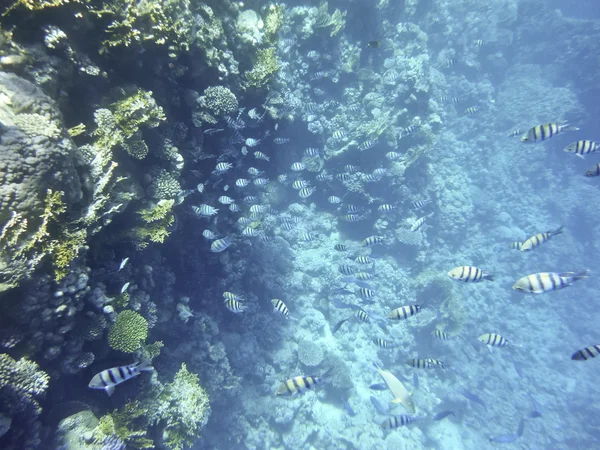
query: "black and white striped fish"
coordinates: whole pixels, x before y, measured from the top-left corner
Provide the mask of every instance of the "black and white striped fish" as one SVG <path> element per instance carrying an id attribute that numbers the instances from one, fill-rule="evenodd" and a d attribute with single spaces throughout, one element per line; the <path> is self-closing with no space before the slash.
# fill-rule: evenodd
<path id="1" fill-rule="evenodd" d="M 479 282 L 485 280 L 493 281 L 494 279 L 492 275 L 488 273 L 483 270 L 473 266 L 460 266 L 453 269 L 448 272 L 448 276 L 453 279 L 458 281 L 467 282 Z"/>
<path id="2" fill-rule="evenodd" d="M 571 357 L 572 360 L 577 360 L 584 361 L 593 358 L 597 357 L 600 353 L 600 345 L 593 345 L 581 349 L 575 352 Z"/>
<path id="3" fill-rule="evenodd" d="M 511 287 L 515 290 L 528 293 L 539 294 L 560 289 L 571 286 L 577 280 L 588 278 L 589 270 L 585 270 L 578 273 L 570 272 L 563 272 L 559 273 L 553 272 L 549 272 L 535 273 L 521 278 Z"/>
<path id="4" fill-rule="evenodd" d="M 279 299 L 272 299 L 271 302 L 273 304 L 274 310 L 275 311 L 283 315 L 284 317 L 289 318 L 289 310 L 283 301 Z"/>
<path id="5" fill-rule="evenodd" d="M 104 370 L 95 375 L 91 380 L 88 387 L 92 389 L 103 389 L 110 397 L 113 393 L 116 386 L 132 378 L 137 376 L 141 373 L 147 371 L 152 371 L 155 369 L 150 365 L 152 360 L 146 360 L 142 362 L 130 365 L 115 367 Z"/>
<path id="6" fill-rule="evenodd" d="M 524 143 L 532 143 L 544 141 L 555 136 L 560 133 L 564 131 L 575 131 L 579 130 L 579 128 L 565 124 L 557 123 L 547 123 L 549 124 L 544 124 L 533 127 L 523 134 L 520 140 Z"/>
<path id="7" fill-rule="evenodd" d="M 570 144 L 566 147 L 564 149 L 565 152 L 576 153 L 574 154 L 583 159 L 585 155 L 596 152 L 600 150 L 600 145 L 596 142 L 588 140 L 580 140 Z"/>

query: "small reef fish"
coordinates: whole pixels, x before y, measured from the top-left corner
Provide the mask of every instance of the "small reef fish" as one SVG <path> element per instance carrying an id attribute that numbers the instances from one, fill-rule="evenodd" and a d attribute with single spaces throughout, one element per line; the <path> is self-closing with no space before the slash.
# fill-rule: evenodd
<path id="1" fill-rule="evenodd" d="M 391 161 L 395 161 L 401 157 L 401 154 L 400 154 L 396 152 L 389 152 L 385 155 L 387 159 Z"/>
<path id="2" fill-rule="evenodd" d="M 396 206 L 389 204 L 383 204 L 378 207 L 378 211 L 381 212 L 386 213 L 394 211 L 396 208 Z"/>
<path id="3" fill-rule="evenodd" d="M 387 385 L 384 383 L 376 383 L 369 386 L 369 388 L 373 390 L 382 391 L 387 389 Z"/>
<path id="4" fill-rule="evenodd" d="M 281 314 L 286 318 L 289 318 L 289 310 L 283 301 L 279 299 L 272 299 L 271 302 L 273 304 L 274 310 L 275 311 Z"/>
<path id="5" fill-rule="evenodd" d="M 429 199 L 425 199 L 423 200 L 415 201 L 411 203 L 411 205 L 412 209 L 417 210 L 421 209 L 432 202 L 433 201 Z"/>
<path id="6" fill-rule="evenodd" d="M 231 212 L 240 212 L 241 210 L 239 206 L 237 204 L 233 203 L 228 206 L 230 207 L 228 207 Z"/>
<path id="7" fill-rule="evenodd" d="M 109 397 L 112 395 L 116 386 L 147 371 L 152 371 L 155 369 L 150 365 L 152 360 L 146 360 L 142 362 L 130 365 L 115 367 L 104 370 L 95 375 L 91 380 L 88 387 L 92 389 L 101 389 L 105 391 Z"/>
<path id="8" fill-rule="evenodd" d="M 435 338 L 439 340 L 450 340 L 453 338 L 445 332 L 441 330 L 436 328 L 432 333 Z"/>
<path id="9" fill-rule="evenodd" d="M 373 338 L 373 343 L 379 347 L 385 349 L 394 348 L 395 346 L 396 345 L 392 342 L 381 338 Z"/>
<path id="10" fill-rule="evenodd" d="M 301 190 L 302 189 L 310 186 L 310 182 L 303 180 L 296 180 L 292 183 L 292 187 L 297 190 Z"/>
<path id="11" fill-rule="evenodd" d="M 516 345 L 500 335 L 495 333 L 487 333 L 478 337 L 477 340 L 488 346 L 488 348 L 493 347 L 504 347 L 508 346 L 515 347 Z"/>
<path id="12" fill-rule="evenodd" d="M 359 144 L 358 147 L 359 150 L 364 151 L 372 148 L 377 144 L 377 140 L 368 140 Z"/>
<path id="13" fill-rule="evenodd" d="M 415 368 L 422 369 L 441 368 L 445 368 L 444 362 L 430 358 L 427 359 L 409 359 L 404 363 L 407 365 Z"/>
<path id="14" fill-rule="evenodd" d="M 311 196 L 316 190 L 316 188 L 312 187 L 305 187 L 307 188 L 300 189 L 299 194 L 300 197 L 304 199 L 305 199 Z"/>
<path id="15" fill-rule="evenodd" d="M 416 410 L 411 396 L 409 392 L 400 380 L 390 372 L 381 368 L 373 361 L 376 370 L 382 378 L 390 391 L 391 391 L 394 397 L 391 403 L 401 403 L 409 412 L 414 414 Z"/>
<path id="16" fill-rule="evenodd" d="M 509 133 L 507 137 L 518 137 L 523 135 L 524 133 L 524 131 L 520 129 L 516 129 L 518 130 L 515 130 L 510 133 Z"/>
<path id="17" fill-rule="evenodd" d="M 269 162 L 270 160 L 270 158 L 263 153 L 259 151 L 255 151 L 253 154 L 256 159 L 263 160 Z"/>
<path id="18" fill-rule="evenodd" d="M 239 296 L 236 294 L 226 291 L 223 294 L 224 299 L 227 300 L 234 300 L 239 302 L 244 301 L 243 297 Z"/>
<path id="19" fill-rule="evenodd" d="M 510 248 L 518 250 L 520 250 L 522 246 L 522 242 L 514 241 L 510 243 Z"/>
<path id="20" fill-rule="evenodd" d="M 129 260 L 129 257 L 125 257 L 121 262 L 119 266 L 118 271 L 121 271 L 126 265 Z"/>
<path id="21" fill-rule="evenodd" d="M 328 202 L 331 204 L 340 204 L 342 201 L 343 200 L 339 197 L 335 196 L 329 196 L 328 198 Z"/>
<path id="22" fill-rule="evenodd" d="M 415 221 L 411 227 L 411 231 L 413 232 L 418 230 L 418 229 L 422 227 L 426 220 L 432 216 L 433 216 L 434 212 L 432 212 L 422 217 Z"/>
<path id="23" fill-rule="evenodd" d="M 435 421 L 439 421 L 451 415 L 456 416 L 455 412 L 450 410 L 447 410 L 436 413 L 433 417 L 434 422 Z"/>
<path id="24" fill-rule="evenodd" d="M 234 166 L 230 163 L 224 162 L 218 162 L 216 166 L 214 172 L 213 170 L 213 174 L 223 174 L 232 168 Z"/>
<path id="25" fill-rule="evenodd" d="M 120 293 L 121 291 L 121 294 L 125 293 L 129 287 L 130 286 L 130 282 L 126 282 L 122 287 Z"/>
<path id="26" fill-rule="evenodd" d="M 318 234 L 314 233 L 306 232 L 299 234 L 298 240 L 302 242 L 311 242 L 318 238 Z"/>
<path id="27" fill-rule="evenodd" d="M 202 133 L 209 135 L 211 135 L 224 131 L 224 129 L 212 128 L 208 129 L 207 129 Z"/>
<path id="28" fill-rule="evenodd" d="M 466 108 L 464 114 L 468 116 L 476 113 L 479 111 L 479 107 L 475 106 L 471 107 Z"/>
<path id="29" fill-rule="evenodd" d="M 518 428 L 517 433 L 513 435 L 502 435 L 494 437 L 490 437 L 489 441 L 495 443 L 510 443 L 514 442 L 522 436 L 524 432 L 525 421 L 524 418 L 521 418 Z"/>
<path id="30" fill-rule="evenodd" d="M 359 320 L 360 321 L 364 323 L 369 323 L 370 321 L 369 315 L 362 309 L 359 309 L 356 314 L 356 316 Z"/>
<path id="31" fill-rule="evenodd" d="M 354 293 L 359 297 L 365 299 L 369 299 L 375 297 L 376 293 L 372 290 L 367 288 L 361 287 Z"/>
<path id="32" fill-rule="evenodd" d="M 349 320 L 347 317 L 346 319 L 342 319 L 336 323 L 332 329 L 332 334 L 335 334 L 340 328 L 343 324 Z"/>
<path id="33" fill-rule="evenodd" d="M 575 153 L 575 155 L 583 159 L 585 155 L 596 152 L 600 149 L 600 145 L 596 142 L 588 140 L 580 140 L 570 144 L 566 147 L 564 149 L 565 152 Z"/>
<path id="34" fill-rule="evenodd" d="M 360 255 L 362 256 L 357 256 L 354 261 L 359 264 L 371 264 L 375 262 L 375 259 L 368 256 L 364 256 Z"/>
<path id="35" fill-rule="evenodd" d="M 553 231 L 549 231 L 537 234 L 529 238 L 523 242 L 520 248 L 521 252 L 529 251 L 537 247 L 548 240 L 552 237 L 564 233 L 564 226 L 562 226 L 557 229 Z"/>
<path id="36" fill-rule="evenodd" d="M 194 213 L 198 216 L 203 217 L 210 217 L 214 215 L 218 214 L 218 209 L 206 204 L 202 204 L 198 206 L 192 206 L 192 209 Z"/>
<path id="37" fill-rule="evenodd" d="M 456 58 L 450 58 L 445 62 L 444 66 L 445 68 L 449 68 L 452 67 L 458 63 L 456 62 L 458 62 Z"/>
<path id="38" fill-rule="evenodd" d="M 477 403 L 484 407 L 484 408 L 487 412 L 487 407 L 486 405 L 481 398 L 467 390 L 464 390 L 459 393 L 472 402 Z"/>
<path id="39" fill-rule="evenodd" d="M 295 162 L 291 165 L 290 169 L 297 172 L 305 170 L 306 168 L 305 164 L 301 162 Z"/>
<path id="40" fill-rule="evenodd" d="M 541 142 L 551 138 L 562 132 L 567 131 L 578 131 L 579 128 L 565 124 L 553 123 L 549 123 L 547 124 L 543 124 L 533 127 L 521 136 L 521 142 L 526 143 L 530 143 Z"/>
<path id="41" fill-rule="evenodd" d="M 453 269 L 448 272 L 448 276 L 453 279 L 457 281 L 468 282 L 480 282 L 484 280 L 494 281 L 493 275 L 488 273 L 483 270 L 473 266 L 460 266 Z"/>
<path id="42" fill-rule="evenodd" d="M 415 420 L 416 418 L 411 416 L 405 415 L 394 415 L 384 421 L 381 425 L 381 429 L 395 429 L 407 425 Z"/>
<path id="43" fill-rule="evenodd" d="M 600 345 L 594 345 L 585 347 L 575 352 L 571 357 L 572 360 L 584 361 L 589 359 L 594 358 L 600 354 Z"/>
<path id="44" fill-rule="evenodd" d="M 378 40 L 368 41 L 367 46 L 369 48 L 377 48 L 381 47 L 381 41 Z"/>
<path id="45" fill-rule="evenodd" d="M 347 246 L 343 244 L 338 244 L 340 243 L 336 244 L 335 243 L 334 249 L 337 251 L 345 251 L 347 250 Z"/>
<path id="46" fill-rule="evenodd" d="M 324 381 L 325 381 L 326 374 L 320 377 L 312 376 L 298 376 L 287 380 L 281 383 L 277 390 L 276 389 L 275 395 L 288 395 L 292 396 L 303 393 L 312 388 L 316 385 Z"/>
<path id="47" fill-rule="evenodd" d="M 587 177 L 596 177 L 600 175 L 600 163 L 597 164 L 586 172 L 585 175 Z"/>
<path id="48" fill-rule="evenodd" d="M 249 185 L 250 184 L 250 180 L 242 178 L 236 180 L 235 185 L 238 187 L 245 187 Z"/>
<path id="49" fill-rule="evenodd" d="M 262 174 L 264 172 L 259 170 L 258 169 L 253 167 L 249 167 L 247 170 L 248 173 L 252 176 L 258 176 Z"/>
<path id="50" fill-rule="evenodd" d="M 229 205 L 235 202 L 234 201 L 232 198 L 231 198 L 227 196 L 221 196 L 218 198 L 218 202 L 224 205 Z"/>
<path id="51" fill-rule="evenodd" d="M 241 313 L 247 310 L 247 306 L 235 299 L 227 299 L 223 302 L 228 310 L 234 313 Z"/>
<path id="52" fill-rule="evenodd" d="M 362 247 L 370 247 L 374 245 L 382 243 L 384 239 L 380 236 L 369 236 L 362 241 L 361 244 Z"/>
<path id="53" fill-rule="evenodd" d="M 332 133 L 332 135 L 333 139 L 337 140 L 341 140 L 345 138 L 346 137 L 346 133 L 344 131 L 340 130 L 337 130 Z"/>
<path id="54" fill-rule="evenodd" d="M 389 415 L 389 408 L 384 407 L 378 399 L 373 396 L 370 396 L 370 400 L 372 404 L 375 408 L 378 413 L 382 415 Z M 384 385 L 383 384 L 385 390 L 386 389 L 388 388 Z"/>
<path id="55" fill-rule="evenodd" d="M 457 104 L 460 102 L 460 98 L 456 97 L 452 97 L 445 95 L 446 96 L 441 96 L 440 99 L 441 103 L 446 104 Z"/>
<path id="56" fill-rule="evenodd" d="M 413 134 L 420 129 L 420 125 L 412 125 L 402 129 L 398 134 L 398 139 L 401 139 L 405 137 Z"/>
<path id="57" fill-rule="evenodd" d="M 309 157 L 319 156 L 320 154 L 320 152 L 318 148 L 309 147 L 304 150 L 304 156 Z"/>
<path id="58" fill-rule="evenodd" d="M 548 273 L 537 273 L 528 275 L 519 279 L 512 287 L 515 290 L 528 293 L 539 294 L 560 289 L 571 286 L 576 281 L 583 279 L 588 278 L 589 270 L 585 270 L 577 273 L 573 272 L 568 272 L 556 273 L 552 272 Z"/>
<path id="59" fill-rule="evenodd" d="M 484 46 L 487 42 L 481 39 L 478 39 L 474 41 L 474 45 L 478 47 L 480 47 Z"/>
<path id="60" fill-rule="evenodd" d="M 393 310 L 388 314 L 387 318 L 394 320 L 405 320 L 412 316 L 413 316 L 421 311 L 420 305 L 408 305 L 406 306 L 402 306 Z"/>
<path id="61" fill-rule="evenodd" d="M 288 138 L 275 138 L 273 142 L 278 145 L 284 144 L 290 142 L 290 139 Z"/>
<path id="62" fill-rule="evenodd" d="M 226 237 L 224 238 L 218 239 L 212 242 L 210 249 L 211 252 L 216 252 L 214 253 L 222 252 L 228 248 L 231 244 L 233 242 L 231 238 L 230 237 Z"/>
<path id="63" fill-rule="evenodd" d="M 343 405 L 344 409 L 351 417 L 355 417 L 357 414 L 349 404 L 347 401 L 344 401 Z"/>
<path id="64" fill-rule="evenodd" d="M 359 273 L 355 273 L 354 276 L 357 280 L 368 281 L 373 279 L 374 277 L 375 279 L 375 274 L 367 272 L 357 272 Z"/>
<path id="65" fill-rule="evenodd" d="M 245 140 L 245 144 L 249 147 L 254 147 L 258 145 L 260 141 L 261 140 L 259 140 L 252 138 L 248 138 Z"/>

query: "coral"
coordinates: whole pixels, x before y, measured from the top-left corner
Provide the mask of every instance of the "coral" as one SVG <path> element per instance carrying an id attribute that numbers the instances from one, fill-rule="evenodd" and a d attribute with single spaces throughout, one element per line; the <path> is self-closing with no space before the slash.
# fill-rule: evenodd
<path id="1" fill-rule="evenodd" d="M 30 114 L 22 113 L 16 115 L 14 118 L 14 125 L 30 136 L 44 136 L 50 139 L 56 139 L 60 137 L 61 131 L 58 126 L 47 117 L 39 114 Z"/>
<path id="2" fill-rule="evenodd" d="M 170 215 L 175 202 L 174 200 L 166 200 L 164 199 L 157 202 L 157 204 L 150 208 L 144 209 L 137 211 L 137 212 L 146 223 L 150 223 L 166 219 Z"/>
<path id="3" fill-rule="evenodd" d="M 331 27 L 330 34 L 331 38 L 337 34 L 344 28 L 346 20 L 346 12 L 344 11 L 343 13 L 337 8 L 332 15 L 328 14 L 328 2 L 323 2 L 319 7 L 315 15 L 314 20 L 314 28 L 324 28 Z"/>
<path id="4" fill-rule="evenodd" d="M 164 390 L 158 398 L 159 406 L 156 411 L 160 415 L 154 419 L 154 423 L 165 422 L 165 428 L 163 433 L 165 446 L 172 450 L 181 450 L 184 445 L 192 446 L 195 440 L 199 438 L 201 429 L 207 422 L 210 413 L 209 400 L 206 391 L 200 386 L 198 376 L 188 371 L 185 362 L 175 376 L 173 383 L 166 385 Z"/>
<path id="5" fill-rule="evenodd" d="M 23 358 L 17 361 L 13 359 L 7 354 L 0 354 L 0 393 L 6 396 L 5 400 L 9 399 L 9 391 L 18 401 L 27 405 L 32 405 L 37 414 L 41 413 L 41 408 L 34 397 L 42 395 L 48 387 L 49 377 L 45 372 L 41 371 L 36 363 Z M 13 408 L 22 408 L 22 405 L 12 404 Z"/>
<path id="6" fill-rule="evenodd" d="M 263 31 L 264 24 L 257 13 L 252 10 L 245 10 L 239 12 L 236 23 L 236 27 L 240 38 L 244 42 L 255 45 L 263 41 Z"/>
<path id="7" fill-rule="evenodd" d="M 138 160 L 142 160 L 148 155 L 149 149 L 146 143 L 142 140 L 134 140 L 129 142 L 125 142 L 121 144 L 124 150 L 133 158 Z"/>
<path id="8" fill-rule="evenodd" d="M 170 235 L 169 227 L 173 225 L 175 220 L 174 215 L 170 214 L 163 220 L 146 225 L 135 227 L 126 234 L 133 242 L 138 249 L 142 249 L 148 246 L 149 242 L 158 243 L 163 243 L 166 238 Z"/>
<path id="9" fill-rule="evenodd" d="M 152 182 L 148 188 L 148 194 L 155 199 L 173 199 L 181 192 L 181 186 L 176 176 L 172 174 L 164 169 L 160 169 L 153 177 Z"/>
<path id="10" fill-rule="evenodd" d="M 311 367 L 317 366 L 323 361 L 324 355 L 323 349 L 317 344 L 311 340 L 304 340 L 299 344 L 298 349 L 298 355 L 300 362 L 306 366 Z"/>
<path id="11" fill-rule="evenodd" d="M 86 243 L 87 234 L 85 230 L 79 230 L 72 232 L 65 230 L 53 247 L 51 254 L 55 273 L 55 279 L 57 282 L 63 279 L 69 272 L 69 268 L 73 260 L 78 256 L 81 249 Z"/>
<path id="12" fill-rule="evenodd" d="M 138 400 L 127 404 L 119 410 L 114 411 L 101 417 L 97 426 L 92 432 L 93 438 L 95 442 L 104 444 L 107 438 L 116 437 L 126 444 L 127 448 L 137 449 L 154 448 L 154 443 L 151 439 L 147 438 L 147 430 L 144 424 L 144 416 L 146 409 L 140 406 Z"/>
<path id="13" fill-rule="evenodd" d="M 123 133 L 125 138 L 129 138 L 136 134 L 141 126 L 146 126 L 152 128 L 157 127 L 161 122 L 166 120 L 162 107 L 158 106 L 152 96 L 152 92 L 138 89 L 137 92 L 111 105 L 113 109 L 113 116 L 116 123 L 119 128 Z"/>
<path id="14" fill-rule="evenodd" d="M 131 310 L 125 310 L 118 315 L 115 322 L 109 331 L 108 336 L 108 342 L 111 348 L 127 353 L 132 353 L 140 347 L 146 339 L 148 331 L 148 323 L 144 317 L 137 313 Z"/>
<path id="15" fill-rule="evenodd" d="M 198 120 L 213 124 L 216 123 L 226 115 L 231 114 L 237 111 L 239 105 L 236 96 L 227 87 L 219 86 L 211 86 L 206 88 L 202 96 L 197 99 L 197 105 L 199 109 L 195 114 L 195 123 L 199 127 Z"/>
<path id="16" fill-rule="evenodd" d="M 161 341 L 157 341 L 151 344 L 147 344 L 142 346 L 141 351 L 142 359 L 153 359 L 160 355 L 161 349 L 165 344 Z"/>
<path id="17" fill-rule="evenodd" d="M 248 87 L 261 88 L 265 87 L 270 81 L 273 75 L 278 71 L 280 66 L 276 54 L 276 48 L 274 47 L 267 48 L 258 50 L 253 68 L 245 73 L 244 75 L 246 79 Z"/>
<path id="18" fill-rule="evenodd" d="M 268 44 L 272 45 L 276 43 L 279 30 L 283 24 L 285 7 L 282 3 L 278 4 L 272 4 L 270 5 L 266 16 L 264 22 L 264 41 Z"/>

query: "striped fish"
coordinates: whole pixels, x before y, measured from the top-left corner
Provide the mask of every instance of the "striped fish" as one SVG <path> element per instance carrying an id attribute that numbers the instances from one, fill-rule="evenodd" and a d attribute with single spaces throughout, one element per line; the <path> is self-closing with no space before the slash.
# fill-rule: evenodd
<path id="1" fill-rule="evenodd" d="M 337 243 L 339 244 L 335 244 L 334 249 L 337 251 L 343 251 L 347 250 L 347 249 L 346 245 Z"/>
<path id="2" fill-rule="evenodd" d="M 296 376 L 298 377 L 291 378 L 281 383 L 277 390 L 276 389 L 275 395 L 288 395 L 292 396 L 303 393 L 312 388 L 316 385 L 323 381 L 323 377 L 309 376 Z"/>
<path id="3" fill-rule="evenodd" d="M 342 200 L 340 197 L 336 196 L 329 196 L 328 198 L 328 202 L 331 204 L 339 204 L 343 201 Z"/>
<path id="4" fill-rule="evenodd" d="M 227 299 L 223 302 L 228 310 L 234 313 L 240 313 L 244 312 L 247 308 L 248 307 L 235 299 Z"/>
<path id="5" fill-rule="evenodd" d="M 434 212 L 432 212 L 422 217 L 415 221 L 411 227 L 411 231 L 416 231 L 424 224 L 426 220 L 432 216 L 433 216 Z"/>
<path id="6" fill-rule="evenodd" d="M 524 133 L 524 131 L 520 129 L 516 129 L 507 135 L 507 137 L 515 137 L 522 136 Z"/>
<path id="7" fill-rule="evenodd" d="M 433 201 L 429 199 L 427 199 L 423 200 L 415 201 L 411 203 L 411 207 L 415 210 L 416 210 L 420 209 L 429 204 Z"/>
<path id="8" fill-rule="evenodd" d="M 383 237 L 379 236 L 369 236 L 362 241 L 361 244 L 362 247 L 370 247 L 372 246 L 383 242 Z"/>
<path id="9" fill-rule="evenodd" d="M 395 415 L 382 422 L 381 427 L 383 429 L 395 429 L 409 424 L 415 420 L 415 418 L 411 416 L 405 415 Z"/>
<path id="10" fill-rule="evenodd" d="M 244 301 L 244 298 L 236 294 L 226 291 L 223 294 L 224 299 L 227 300 L 234 300 L 240 302 L 240 301 Z"/>
<path id="11" fill-rule="evenodd" d="M 95 375 L 91 380 L 88 387 L 92 389 L 101 389 L 105 391 L 109 397 L 112 395 L 116 386 L 128 380 L 137 376 L 146 371 L 152 371 L 155 369 L 150 365 L 152 360 L 146 360 L 142 362 L 124 366 L 110 368 L 102 371 Z"/>
<path id="12" fill-rule="evenodd" d="M 534 126 L 521 136 L 521 142 L 526 143 L 530 143 L 541 142 L 551 138 L 564 131 L 576 131 L 580 129 L 566 124 L 553 123 L 549 123 L 545 124 Z"/>
<path id="13" fill-rule="evenodd" d="M 346 275 L 353 275 L 357 270 L 357 269 L 351 266 L 347 265 L 340 265 L 338 268 L 338 270 L 341 274 Z"/>
<path id="14" fill-rule="evenodd" d="M 225 250 L 231 245 L 232 241 L 233 240 L 229 237 L 225 237 L 225 238 L 218 239 L 212 242 L 210 249 L 211 252 L 215 252 L 216 253 L 221 252 Z"/>
<path id="15" fill-rule="evenodd" d="M 458 281 L 469 282 L 480 282 L 484 280 L 488 280 L 493 281 L 494 279 L 492 275 L 479 268 L 471 266 L 460 266 L 453 269 L 448 272 L 448 276 L 453 279 Z"/>
<path id="16" fill-rule="evenodd" d="M 292 183 L 292 187 L 297 190 L 299 190 L 310 186 L 310 183 L 304 180 L 296 180 Z"/>
<path id="17" fill-rule="evenodd" d="M 518 250 L 520 250 L 522 246 L 522 243 L 517 241 L 514 241 L 510 243 L 510 248 Z"/>
<path id="18" fill-rule="evenodd" d="M 436 328 L 432 333 L 434 337 L 435 338 L 439 340 L 450 340 L 453 338 L 445 332 L 441 330 Z"/>
<path id="19" fill-rule="evenodd" d="M 564 233 L 564 226 L 562 226 L 557 229 L 553 231 L 549 231 L 537 234 L 529 238 L 523 242 L 519 250 L 523 252 L 532 250 L 548 240 L 552 237 Z"/>
<path id="20" fill-rule="evenodd" d="M 359 264 L 370 264 L 375 262 L 375 259 L 372 258 L 368 256 L 364 256 L 360 255 L 362 256 L 357 256 L 354 261 Z"/>
<path id="21" fill-rule="evenodd" d="M 511 287 L 515 290 L 528 293 L 539 294 L 564 288 L 572 285 L 572 283 L 581 279 L 588 278 L 589 270 L 585 270 L 578 273 L 572 272 L 567 272 L 557 273 L 553 272 L 535 273 L 521 278 Z"/>
<path id="22" fill-rule="evenodd" d="M 395 309 L 391 311 L 388 315 L 388 319 L 399 320 L 404 320 L 412 316 L 413 316 L 421 311 L 420 305 L 406 305 L 408 306 L 403 306 Z"/>
<path id="23" fill-rule="evenodd" d="M 593 345 L 581 349 L 575 352 L 571 357 L 572 360 L 584 361 L 589 359 L 594 358 L 600 354 L 600 345 Z"/>
<path id="24" fill-rule="evenodd" d="M 412 367 L 422 369 L 445 368 L 444 362 L 431 358 L 425 359 L 410 359 L 406 361 L 406 364 Z"/>
<path id="25" fill-rule="evenodd" d="M 357 311 L 356 316 L 361 322 L 365 323 L 369 323 L 370 321 L 369 315 L 363 310 L 361 309 Z"/>
<path id="26" fill-rule="evenodd" d="M 301 171 L 306 169 L 306 167 L 304 163 L 300 162 L 294 162 L 290 167 L 292 171 Z"/>
<path id="27" fill-rule="evenodd" d="M 374 338 L 373 340 L 374 344 L 381 348 L 387 349 L 390 348 L 394 348 L 395 346 L 396 345 L 392 342 L 381 338 Z"/>
<path id="28" fill-rule="evenodd" d="M 387 152 L 385 156 L 388 160 L 393 161 L 394 161 L 400 158 L 401 156 L 402 155 L 396 152 Z"/>
<path id="29" fill-rule="evenodd" d="M 359 272 L 354 275 L 354 277 L 358 280 L 367 281 L 372 280 L 375 276 L 375 274 L 367 272 Z"/>
<path id="30" fill-rule="evenodd" d="M 354 294 L 364 299 L 369 299 L 375 297 L 376 293 L 372 290 L 367 288 L 361 287 Z"/>
<path id="31" fill-rule="evenodd" d="M 583 159 L 585 155 L 596 152 L 600 149 L 600 145 L 596 142 L 588 140 L 580 140 L 570 144 L 566 147 L 564 149 L 565 152 L 575 153 L 579 157 Z"/>
<path id="32" fill-rule="evenodd" d="M 217 214 L 218 213 L 218 209 L 206 204 L 202 204 L 198 206 L 192 206 L 192 209 L 194 213 L 198 216 L 205 217 L 209 217 Z"/>
<path id="33" fill-rule="evenodd" d="M 378 211 L 380 212 L 384 212 L 385 213 L 394 211 L 396 207 L 394 205 L 388 204 L 383 204 L 378 207 Z"/>
<path id="34" fill-rule="evenodd" d="M 275 311 L 281 314 L 286 318 L 289 318 L 289 311 L 287 307 L 283 301 L 279 299 L 272 299 L 271 302 L 272 303 L 274 307 L 274 311 Z"/>
<path id="35" fill-rule="evenodd" d="M 586 172 L 585 175 L 587 177 L 595 177 L 600 175 L 600 163 L 597 164 Z"/>
<path id="36" fill-rule="evenodd" d="M 307 187 L 299 190 L 299 196 L 304 199 L 305 199 L 311 196 L 316 190 L 316 188 L 312 187 Z"/>
<path id="37" fill-rule="evenodd" d="M 487 333 L 478 337 L 477 339 L 489 347 L 502 347 L 514 345 L 510 341 L 498 334 L 494 333 Z"/>
<path id="38" fill-rule="evenodd" d="M 332 133 L 332 135 L 333 139 L 338 140 L 340 140 L 345 138 L 346 134 L 344 131 L 340 130 L 337 130 Z"/>
<path id="39" fill-rule="evenodd" d="M 472 115 L 478 112 L 479 111 L 479 107 L 475 106 L 471 107 L 466 108 L 464 114 L 467 115 Z"/>

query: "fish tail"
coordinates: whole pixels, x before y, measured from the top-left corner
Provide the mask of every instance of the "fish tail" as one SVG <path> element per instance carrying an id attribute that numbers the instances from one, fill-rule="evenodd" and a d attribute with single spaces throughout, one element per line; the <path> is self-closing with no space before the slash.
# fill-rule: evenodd
<path id="1" fill-rule="evenodd" d="M 560 226 L 559 228 L 553 231 L 549 231 L 548 234 L 552 236 L 558 235 L 563 233 L 565 228 L 564 226 Z"/>
<path id="2" fill-rule="evenodd" d="M 578 273 L 569 273 L 568 280 L 569 283 L 583 279 L 587 278 L 589 277 L 589 273 L 590 271 L 586 269 L 587 270 L 582 271 Z"/>
<path id="3" fill-rule="evenodd" d="M 494 276 L 492 274 L 484 272 L 482 279 L 488 280 L 490 281 L 494 281 Z"/>
<path id="4" fill-rule="evenodd" d="M 154 369 L 155 368 L 151 365 L 152 361 L 151 359 L 146 359 L 138 364 L 136 367 L 137 370 L 141 372 L 146 371 L 153 371 Z"/>
<path id="5" fill-rule="evenodd" d="M 561 125 L 561 131 L 579 131 L 579 128 L 568 124 L 565 124 Z"/>

